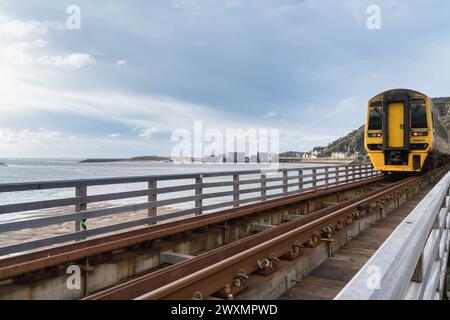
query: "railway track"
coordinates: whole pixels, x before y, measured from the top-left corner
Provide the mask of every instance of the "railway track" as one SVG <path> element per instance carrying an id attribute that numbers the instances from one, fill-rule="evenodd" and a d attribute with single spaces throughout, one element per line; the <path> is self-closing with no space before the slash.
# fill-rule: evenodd
<path id="1" fill-rule="evenodd" d="M 0 281 L 7 280 L 12 283 L 10 289 L 16 284 L 25 285 L 65 274 L 64 267 L 74 264 L 81 266 L 84 272 L 85 282 L 84 300 L 149 299 L 234 299 L 245 289 L 255 275 L 269 276 L 277 271 L 284 261 L 298 261 L 300 257 L 326 246 L 331 253 L 333 245 L 341 246 L 338 234 L 345 234 L 346 230 L 379 213 L 403 196 L 414 193 L 415 189 L 438 173 L 430 173 L 421 177 L 414 177 L 398 181 L 378 177 L 313 191 L 214 213 L 87 240 L 25 254 L 0 260 Z M 117 263 L 130 256 L 149 256 L 149 249 L 159 262 L 148 269 L 140 272 L 135 271 L 120 280 L 100 288 L 87 290 L 87 278 L 96 272 L 101 273 L 102 264 Z M 175 254 L 175 261 L 163 262 L 162 253 Z M 178 252 L 181 245 L 188 247 L 196 247 L 189 252 Z M 220 241 L 211 246 L 210 241 L 219 237 Z M 198 245 L 198 238 L 205 246 Z"/>
<path id="2" fill-rule="evenodd" d="M 403 197 L 409 197 L 418 189 L 420 185 L 428 183 L 433 176 L 442 173 L 431 173 L 418 177 L 413 177 L 379 187 L 367 193 L 314 212 L 223 246 L 200 255 L 161 269 L 89 296 L 86 300 L 117 299 L 133 299 L 144 300 L 167 299 L 233 299 L 246 289 L 252 275 L 260 275 L 269 276 L 278 270 L 278 266 L 282 264 L 280 260 L 293 261 L 301 257 L 305 250 L 313 250 L 325 242 L 330 247 L 339 233 L 343 233 L 352 225 L 369 216 L 382 215 L 382 210 Z"/>

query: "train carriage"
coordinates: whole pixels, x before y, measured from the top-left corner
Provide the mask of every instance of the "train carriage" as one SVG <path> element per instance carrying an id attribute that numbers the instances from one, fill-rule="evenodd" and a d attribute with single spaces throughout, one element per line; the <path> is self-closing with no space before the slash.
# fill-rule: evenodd
<path id="1" fill-rule="evenodd" d="M 448 161 L 450 153 L 449 130 L 448 121 L 442 120 L 445 115 L 441 109 L 436 106 L 430 98 L 420 92 L 404 89 L 397 89 L 384 92 L 369 100 L 365 132 L 365 147 L 376 170 L 387 172 L 418 172 L 437 167 Z"/>

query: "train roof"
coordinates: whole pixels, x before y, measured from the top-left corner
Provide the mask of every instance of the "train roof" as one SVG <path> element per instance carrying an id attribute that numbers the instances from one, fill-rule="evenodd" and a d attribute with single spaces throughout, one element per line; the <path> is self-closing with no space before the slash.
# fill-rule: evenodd
<path id="1" fill-rule="evenodd" d="M 411 95 L 411 94 L 415 95 L 419 95 L 427 97 L 427 95 L 417 91 L 409 89 L 393 89 L 381 93 L 373 97 L 371 100 L 381 96 L 387 95 L 400 94 L 406 94 Z"/>

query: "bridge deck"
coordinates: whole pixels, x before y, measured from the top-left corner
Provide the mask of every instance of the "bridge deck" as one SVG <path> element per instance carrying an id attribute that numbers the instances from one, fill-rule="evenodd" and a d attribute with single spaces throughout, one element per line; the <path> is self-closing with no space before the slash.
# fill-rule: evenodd
<path id="1" fill-rule="evenodd" d="M 335 252 L 334 256 L 329 258 L 311 272 L 292 288 L 279 298 L 281 300 L 333 300 L 337 295 L 356 274 L 372 256 L 396 228 L 431 190 L 433 186 L 429 186 L 422 190 L 412 199 L 398 208 L 394 210 L 385 218 L 374 224 L 368 229 L 357 236 Z"/>

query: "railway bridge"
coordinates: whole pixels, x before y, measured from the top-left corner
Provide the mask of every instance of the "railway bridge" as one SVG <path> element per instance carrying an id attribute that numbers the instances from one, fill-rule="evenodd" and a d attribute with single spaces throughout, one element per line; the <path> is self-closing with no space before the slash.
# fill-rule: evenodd
<path id="1" fill-rule="evenodd" d="M 142 300 L 169 299 L 212 299 L 216 300 L 265 299 L 447 299 L 448 259 L 450 236 L 450 174 L 447 167 L 422 175 L 403 178 L 383 176 L 367 164 L 344 164 L 316 167 L 296 167 L 271 170 L 255 170 L 39 182 L 0 184 L 0 199 L 7 199 L 9 194 L 21 194 L 24 201 L 0 204 L 0 299 L 74 299 L 97 300 L 135 299 Z"/>

